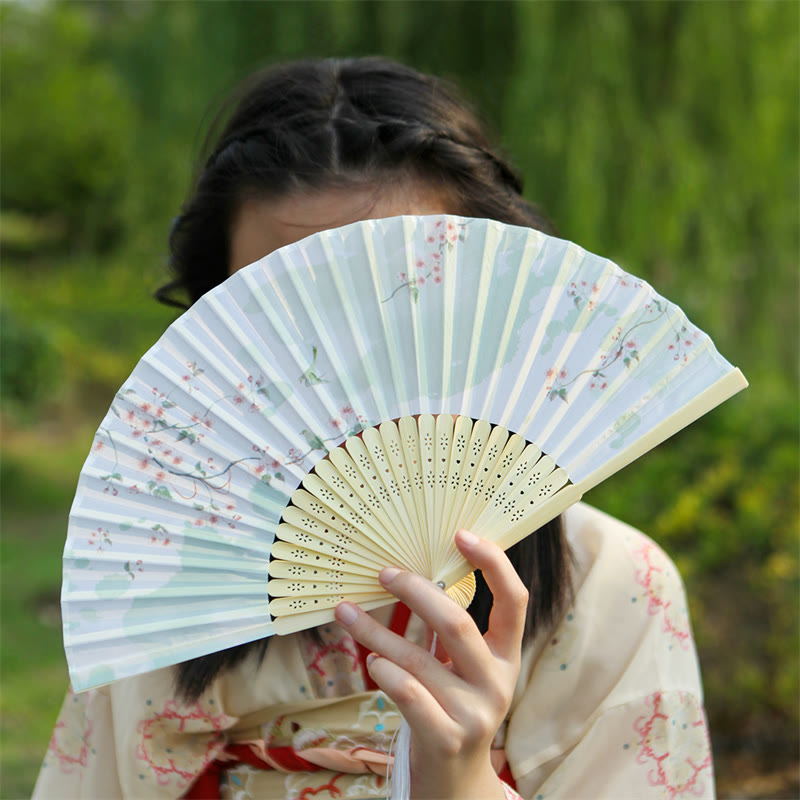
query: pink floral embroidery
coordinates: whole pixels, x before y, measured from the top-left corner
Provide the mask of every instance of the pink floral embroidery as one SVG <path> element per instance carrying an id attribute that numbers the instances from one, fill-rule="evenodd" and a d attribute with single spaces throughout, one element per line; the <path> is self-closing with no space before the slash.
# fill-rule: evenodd
<path id="1" fill-rule="evenodd" d="M 58 760 L 60 771 L 66 774 L 72 774 L 76 768 L 85 768 L 88 762 L 92 725 L 85 713 L 86 696 L 76 696 L 71 689 L 68 693 L 64 711 L 57 722 L 49 744 L 49 752 Z"/>
<path id="2" fill-rule="evenodd" d="M 320 632 L 322 643 L 310 639 L 307 641 L 304 658 L 309 678 L 313 684 L 316 695 L 320 697 L 329 697 L 363 690 L 363 681 L 360 677 L 357 647 L 352 637 L 336 628 L 324 627 Z"/>
<path id="3" fill-rule="evenodd" d="M 671 799 L 689 794 L 699 796 L 705 791 L 704 778 L 711 777 L 711 756 L 708 735 L 703 712 L 698 702 L 692 695 L 683 692 L 669 693 L 656 692 L 645 700 L 652 713 L 637 718 L 633 728 L 640 736 L 636 758 L 638 764 L 649 767 L 648 781 L 651 785 L 664 787 L 666 797 Z"/>
<path id="4" fill-rule="evenodd" d="M 181 707 L 173 700 L 168 700 L 162 711 L 149 718 L 140 722 L 137 727 L 140 738 L 136 747 L 136 757 L 147 763 L 153 772 L 159 785 L 166 785 L 175 776 L 179 787 L 184 787 L 198 775 L 216 756 L 225 743 L 221 731 L 232 721 L 225 714 L 213 715 L 198 703 L 191 707 Z M 199 736 L 185 737 L 180 743 L 176 734 L 207 733 L 209 738 Z"/>
<path id="5" fill-rule="evenodd" d="M 355 662 L 356 655 L 354 651 L 352 640 L 344 639 L 321 647 L 317 650 L 312 659 L 308 665 L 308 669 L 316 671 L 321 677 L 326 674 L 320 664 L 333 653 L 343 654 L 354 660 L 350 671 L 355 671 L 357 665 Z"/>
<path id="6" fill-rule="evenodd" d="M 298 800 L 309 800 L 313 795 L 317 795 L 320 791 L 327 791 L 331 798 L 342 797 L 342 791 L 335 785 L 336 781 L 343 777 L 342 773 L 337 774 L 326 783 L 315 787 L 306 787 L 300 792 Z"/>
<path id="7" fill-rule="evenodd" d="M 502 785 L 505 797 L 505 800 L 523 800 L 522 796 L 519 794 L 506 783 L 502 781 Z"/>
<path id="8" fill-rule="evenodd" d="M 666 557 L 660 549 L 650 542 L 645 542 L 633 552 L 633 557 L 643 565 L 635 572 L 634 581 L 644 589 L 648 604 L 648 612 L 651 616 L 662 615 L 662 631 L 676 640 L 684 650 L 691 644 L 691 632 L 687 613 L 685 608 L 675 604 L 666 584 L 669 579 L 668 572 L 671 568 Z"/>

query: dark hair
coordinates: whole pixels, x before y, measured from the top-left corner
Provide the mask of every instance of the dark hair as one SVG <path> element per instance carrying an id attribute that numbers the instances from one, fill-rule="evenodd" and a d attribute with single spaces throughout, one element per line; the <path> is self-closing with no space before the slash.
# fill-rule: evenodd
<path id="1" fill-rule="evenodd" d="M 192 303 L 227 277 L 230 259 L 230 229 L 241 203 L 249 197 L 280 198 L 295 189 L 378 183 L 385 177 L 403 177 L 437 189 L 452 206 L 449 212 L 490 219 L 556 233 L 550 221 L 522 197 L 522 180 L 493 147 L 482 121 L 451 85 L 386 59 L 374 58 L 300 61 L 268 68 L 245 81 L 218 115 L 207 139 L 207 155 L 190 198 L 172 227 L 169 265 L 174 278 L 155 293 L 160 302 L 186 307 L 173 293 L 182 289 Z M 558 620 L 571 596 L 570 554 L 559 517 L 507 551 L 511 560 L 530 592 L 526 637 Z M 255 649 L 263 657 L 268 639 L 194 659 L 178 666 L 178 692 L 187 699 L 196 699 L 221 671 L 234 665 Z M 482 631 L 486 630 L 493 598 L 481 576 L 469 611 Z"/>

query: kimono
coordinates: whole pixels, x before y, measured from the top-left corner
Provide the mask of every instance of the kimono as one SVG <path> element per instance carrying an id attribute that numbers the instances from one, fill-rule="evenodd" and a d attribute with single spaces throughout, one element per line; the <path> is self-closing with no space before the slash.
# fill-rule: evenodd
<path id="1" fill-rule="evenodd" d="M 392 738 L 402 718 L 392 701 L 368 682 L 358 644 L 334 623 L 320 628 L 317 641 L 306 632 L 272 639 L 262 662 L 251 656 L 216 679 L 195 704 L 176 700 L 174 668 L 163 669 L 80 694 L 67 693 L 33 795 L 35 799 L 220 797 L 232 800 L 369 800 L 386 797 Z M 713 771 L 699 672 L 682 583 L 676 568 L 660 548 L 640 532 L 582 503 L 564 514 L 565 532 L 574 554 L 574 601 L 559 623 L 524 645 L 519 679 L 507 718 L 495 738 L 491 758 L 510 798 L 647 800 L 714 797 Z M 407 639 L 422 641 L 425 626 L 413 615 L 404 630 Z"/>

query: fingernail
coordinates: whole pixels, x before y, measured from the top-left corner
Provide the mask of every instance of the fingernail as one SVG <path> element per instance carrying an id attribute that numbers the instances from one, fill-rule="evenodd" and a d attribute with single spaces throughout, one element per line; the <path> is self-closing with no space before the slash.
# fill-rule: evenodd
<path id="1" fill-rule="evenodd" d="M 366 658 L 366 666 L 369 667 L 374 660 L 378 657 L 377 654 L 373 653 L 369 653 Z"/>
<path id="2" fill-rule="evenodd" d="M 394 567 L 387 567 L 383 569 L 379 575 L 379 579 L 382 585 L 387 585 L 391 583 L 402 570 L 398 568 Z"/>
<path id="3" fill-rule="evenodd" d="M 466 530 L 461 529 L 457 533 L 462 544 L 469 546 L 473 546 L 478 543 L 479 540 L 477 536 Z"/>
<path id="4" fill-rule="evenodd" d="M 348 602 L 343 602 L 338 605 L 335 610 L 335 615 L 338 621 L 345 625 L 350 625 L 354 623 L 358 616 L 358 609 L 352 604 Z"/>

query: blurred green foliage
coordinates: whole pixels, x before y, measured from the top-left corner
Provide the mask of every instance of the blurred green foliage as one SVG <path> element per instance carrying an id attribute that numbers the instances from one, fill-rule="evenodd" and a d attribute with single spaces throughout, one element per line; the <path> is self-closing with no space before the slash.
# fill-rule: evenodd
<path id="1" fill-rule="evenodd" d="M 750 380 L 751 388 L 595 490 L 588 500 L 641 528 L 662 543 L 681 568 L 690 596 L 717 756 L 744 751 L 777 758 L 796 754 L 798 722 L 798 439 L 797 306 L 800 5 L 794 3 L 576 2 L 273 2 L 178 3 L 103 1 L 0 5 L 2 103 L 0 249 L 3 255 L 2 388 L 5 437 L 3 471 L 6 582 L 2 667 L 20 708 L 43 703 L 33 687 L 61 679 L 60 638 L 49 620 L 46 586 L 56 593 L 64 523 L 80 462 L 113 392 L 174 315 L 148 297 L 161 278 L 169 227 L 187 191 L 204 124 L 235 81 L 260 65 L 295 57 L 383 54 L 456 81 L 486 114 L 527 180 L 527 195 L 549 213 L 565 237 L 617 261 L 678 303 Z M 14 729 L 14 749 L 5 753 L 4 797 L 27 794 L 57 709 L 41 707 L 29 738 Z M 18 568 L 36 558 L 41 566 L 26 583 Z"/>
<path id="2" fill-rule="evenodd" d="M 130 152 L 132 118 L 129 100 L 114 69 L 100 58 L 97 49 L 98 28 L 80 7 L 64 3 L 55 14 L 39 6 L 25 12 L 13 7 L 2 10 L 3 69 L 7 76 L 3 83 L 3 133 L 0 143 L 0 156 L 5 166 L 0 191 L 1 206 L 62 222 L 69 245 L 103 245 L 115 234 L 120 222 L 120 190 Z"/>
<path id="3" fill-rule="evenodd" d="M 59 376 L 58 370 L 59 364 L 46 331 L 38 324 L 30 324 L 13 311 L 0 306 L 0 352 L 4 356 L 0 360 L 0 402 L 6 413 L 19 420 L 32 421 L 41 409 L 41 405 L 51 393 L 58 390 Z"/>

